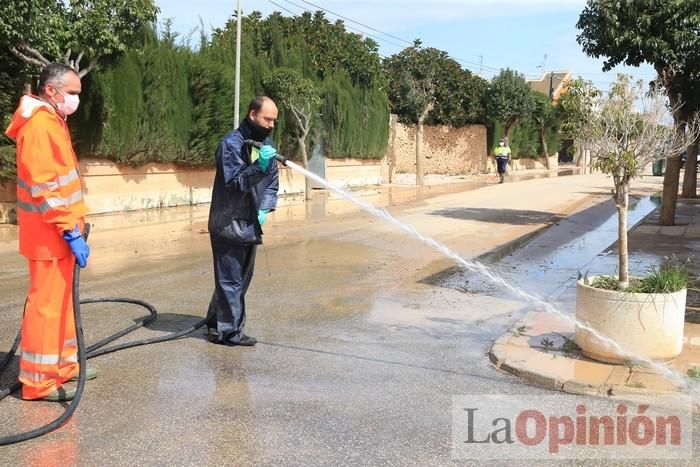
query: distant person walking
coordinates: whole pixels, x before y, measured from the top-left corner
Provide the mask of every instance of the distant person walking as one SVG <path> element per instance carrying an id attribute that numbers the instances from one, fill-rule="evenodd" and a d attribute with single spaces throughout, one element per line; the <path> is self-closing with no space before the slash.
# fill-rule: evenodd
<path id="1" fill-rule="evenodd" d="M 499 183 L 504 183 L 504 177 L 511 154 L 511 150 L 503 138 L 499 140 L 499 145 L 494 148 L 493 155 L 495 156 L 497 165 L 497 170 L 499 177 Z"/>

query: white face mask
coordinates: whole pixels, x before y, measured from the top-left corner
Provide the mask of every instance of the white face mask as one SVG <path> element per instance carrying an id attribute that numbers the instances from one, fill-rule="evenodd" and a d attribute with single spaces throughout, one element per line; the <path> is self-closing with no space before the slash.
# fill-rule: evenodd
<path id="1" fill-rule="evenodd" d="M 56 108 L 66 116 L 68 116 L 72 114 L 78 109 L 80 100 L 78 95 L 69 94 L 67 95 L 62 93 L 60 90 L 56 89 L 57 92 L 61 94 L 64 98 L 64 103 L 56 103 Z"/>
<path id="2" fill-rule="evenodd" d="M 505 144 L 504 142 L 500 142 L 499 144 L 502 148 Z"/>

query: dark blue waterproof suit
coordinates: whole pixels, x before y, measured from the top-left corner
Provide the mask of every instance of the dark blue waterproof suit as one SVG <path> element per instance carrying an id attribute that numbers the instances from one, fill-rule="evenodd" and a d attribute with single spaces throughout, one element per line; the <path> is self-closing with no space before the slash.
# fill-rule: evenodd
<path id="1" fill-rule="evenodd" d="M 237 129 L 224 137 L 216 152 L 216 172 L 208 222 L 214 262 L 215 289 L 210 306 L 208 327 L 217 329 L 219 343 L 236 344 L 239 340 L 246 320 L 245 295 L 253 276 L 256 248 L 262 241 L 262 229 L 258 219 L 258 211 L 263 209 L 271 211 L 275 210 L 279 185 L 279 172 L 276 163 L 272 160 L 265 172 L 257 162 L 251 160 L 252 146 L 243 142 L 250 139 L 272 146 L 272 140 L 260 134 L 253 124 L 246 118 Z"/>

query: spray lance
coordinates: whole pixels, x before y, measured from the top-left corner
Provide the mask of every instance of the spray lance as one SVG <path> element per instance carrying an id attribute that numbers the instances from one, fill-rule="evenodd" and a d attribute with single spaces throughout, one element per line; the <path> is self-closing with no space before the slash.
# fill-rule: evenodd
<path id="1" fill-rule="evenodd" d="M 259 149 L 264 145 L 262 143 L 250 139 L 246 139 L 243 143 Z M 273 157 L 284 166 L 288 166 L 287 165 L 288 158 L 280 154 L 277 154 Z M 265 255 L 268 271 L 268 276 L 271 275 L 270 271 L 269 260 L 267 254 L 267 250 L 263 248 Z"/>
<path id="2" fill-rule="evenodd" d="M 249 139 L 248 139 L 244 141 L 244 143 L 256 148 L 259 149 L 264 145 L 260 142 L 259 142 Z M 273 157 L 284 166 L 288 166 L 287 165 L 288 158 L 280 154 L 277 154 Z"/>

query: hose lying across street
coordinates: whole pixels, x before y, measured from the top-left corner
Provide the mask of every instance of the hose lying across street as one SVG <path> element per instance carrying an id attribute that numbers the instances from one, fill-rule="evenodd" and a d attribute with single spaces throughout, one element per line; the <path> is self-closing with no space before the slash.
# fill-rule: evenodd
<path id="1" fill-rule="evenodd" d="M 70 404 L 60 416 L 51 422 L 43 426 L 27 432 L 0 437 L 0 446 L 12 444 L 32 439 L 46 434 L 62 426 L 75 412 L 84 392 L 87 359 L 129 348 L 174 340 L 185 336 L 204 326 L 207 321 L 206 317 L 185 330 L 156 337 L 128 342 L 104 348 L 106 345 L 136 330 L 153 322 L 157 319 L 158 313 L 154 306 L 144 301 L 125 298 L 101 298 L 80 300 L 79 292 L 80 268 L 76 261 L 72 285 L 73 307 L 77 338 L 79 370 L 77 387 L 75 395 Z M 86 348 L 84 338 L 80 306 L 84 304 L 93 304 L 95 303 L 126 303 L 140 306 L 149 310 L 149 315 L 139 320 L 130 326 Z M 9 353 L 5 355 L 0 363 L 0 373 L 8 365 L 13 358 L 19 345 L 21 330 L 17 335 Z M 17 382 L 8 387 L 0 389 L 0 401 L 21 388 L 21 383 Z M 87 239 L 90 229 L 90 225 L 86 224 L 83 236 Z"/>
<path id="2" fill-rule="evenodd" d="M 72 401 L 63 414 L 48 424 L 28 432 L 0 437 L 0 446 L 12 444 L 32 439 L 46 434 L 58 428 L 70 418 L 77 408 L 83 394 L 85 382 L 86 363 L 87 359 L 129 348 L 179 339 L 204 326 L 209 321 L 206 317 L 187 329 L 181 331 L 147 339 L 133 341 L 104 348 L 108 344 L 156 320 L 158 313 L 154 306 L 144 301 L 125 298 L 103 298 L 80 300 L 79 289 L 80 268 L 77 262 L 74 268 L 72 289 L 73 301 L 73 307 L 78 347 L 79 374 L 76 392 Z M 85 346 L 80 307 L 81 304 L 93 304 L 95 303 L 126 303 L 140 306 L 149 310 L 149 315 L 139 320 L 130 326 L 86 348 Z M 7 366 L 14 357 L 20 341 L 21 330 L 17 336 L 9 353 L 5 355 L 0 363 L 0 373 Z M 0 389 L 0 400 L 21 389 L 21 383 L 17 382 L 9 387 Z M 288 158 L 277 153 L 274 158 L 285 166 Z M 261 144 L 252 140 L 246 140 L 245 144 L 259 148 Z M 90 230 L 89 222 L 85 227 L 83 235 L 87 241 Z"/>

